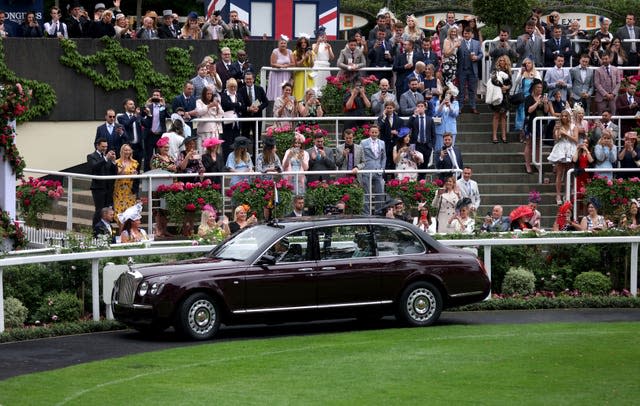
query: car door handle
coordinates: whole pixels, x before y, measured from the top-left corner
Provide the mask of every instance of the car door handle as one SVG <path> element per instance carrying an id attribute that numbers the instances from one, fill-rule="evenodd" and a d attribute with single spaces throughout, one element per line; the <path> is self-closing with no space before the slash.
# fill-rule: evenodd
<path id="1" fill-rule="evenodd" d="M 299 271 L 304 272 L 309 272 L 313 270 L 313 268 L 299 268 Z"/>
<path id="2" fill-rule="evenodd" d="M 322 267 L 321 270 L 325 271 L 329 271 L 336 270 L 336 268 L 334 267 Z"/>

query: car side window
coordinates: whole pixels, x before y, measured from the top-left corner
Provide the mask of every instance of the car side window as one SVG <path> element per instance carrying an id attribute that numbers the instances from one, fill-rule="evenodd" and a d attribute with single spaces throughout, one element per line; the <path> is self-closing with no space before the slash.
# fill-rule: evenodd
<path id="1" fill-rule="evenodd" d="M 421 253 L 426 250 L 420 239 L 408 229 L 402 227 L 391 225 L 376 225 L 374 228 L 375 241 L 378 252 L 378 256 L 388 256 L 410 254 Z"/>
<path id="2" fill-rule="evenodd" d="M 346 225 L 342 226 L 321 227 L 317 231 L 320 252 L 320 260 L 332 260 L 350 258 L 358 258 L 362 257 L 375 256 L 375 251 L 373 248 L 373 243 L 369 226 L 365 225 Z"/>
<path id="3" fill-rule="evenodd" d="M 309 259 L 309 247 L 308 242 L 309 240 L 307 231 L 300 231 L 288 235 L 282 238 L 272 245 L 267 252 L 267 254 L 273 256 L 275 259 L 276 263 L 288 263 L 305 261 Z"/>

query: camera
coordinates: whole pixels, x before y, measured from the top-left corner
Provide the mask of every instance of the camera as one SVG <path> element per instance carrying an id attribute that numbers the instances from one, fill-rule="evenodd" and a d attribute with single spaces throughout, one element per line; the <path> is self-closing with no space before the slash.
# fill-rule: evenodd
<path id="1" fill-rule="evenodd" d="M 152 97 L 151 100 L 153 103 L 157 103 L 160 102 L 160 98 L 156 97 Z"/>
<path id="2" fill-rule="evenodd" d="M 447 150 L 447 146 L 443 146 L 442 149 L 442 151 L 446 151 Z"/>
<path id="3" fill-rule="evenodd" d="M 327 215 L 339 215 L 343 214 L 343 210 L 340 208 L 334 205 L 326 205 L 324 208 L 324 214 Z"/>

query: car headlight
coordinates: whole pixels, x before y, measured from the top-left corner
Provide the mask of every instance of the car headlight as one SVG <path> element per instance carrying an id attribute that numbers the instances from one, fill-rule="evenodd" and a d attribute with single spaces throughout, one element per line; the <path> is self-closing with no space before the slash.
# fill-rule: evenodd
<path id="1" fill-rule="evenodd" d="M 155 283 L 152 284 L 150 289 L 149 292 L 152 296 L 153 295 L 159 294 L 162 289 L 164 285 L 165 284 L 155 282 Z"/>
<path id="2" fill-rule="evenodd" d="M 149 285 L 147 281 L 143 281 L 140 285 L 138 289 L 138 292 L 139 296 L 144 296 L 146 295 L 148 291 Z"/>

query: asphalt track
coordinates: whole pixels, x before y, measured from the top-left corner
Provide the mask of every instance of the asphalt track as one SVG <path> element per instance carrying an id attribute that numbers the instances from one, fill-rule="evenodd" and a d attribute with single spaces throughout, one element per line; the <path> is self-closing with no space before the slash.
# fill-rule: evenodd
<path id="1" fill-rule="evenodd" d="M 202 344 L 202 342 L 193 342 L 181 340 L 170 330 L 154 338 L 148 338 L 133 330 L 122 330 L 110 332 L 86 334 L 0 344 L 0 380 L 31 373 L 52 370 L 83 363 L 140 353 Z M 437 324 L 430 328 L 449 325 L 511 324 L 565 322 L 595 322 L 602 323 L 622 321 L 640 321 L 640 309 L 564 309 L 560 310 L 463 312 L 444 312 Z M 372 329 L 386 329 L 400 327 L 394 318 L 386 318 L 377 322 L 365 325 L 351 320 L 339 320 L 308 323 L 295 323 L 267 326 L 250 326 L 222 328 L 215 340 L 206 342 L 259 339 L 295 335 L 321 334 Z"/>

